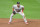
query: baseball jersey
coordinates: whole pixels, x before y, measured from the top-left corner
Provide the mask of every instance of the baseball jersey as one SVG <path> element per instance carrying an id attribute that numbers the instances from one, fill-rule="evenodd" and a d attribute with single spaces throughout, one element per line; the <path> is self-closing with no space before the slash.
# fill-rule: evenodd
<path id="1" fill-rule="evenodd" d="M 19 11 L 19 13 L 22 9 L 23 8 L 25 7 L 21 5 L 20 6 L 18 9 L 17 5 L 13 5 L 14 11 L 17 11 L 15 12 Z"/>

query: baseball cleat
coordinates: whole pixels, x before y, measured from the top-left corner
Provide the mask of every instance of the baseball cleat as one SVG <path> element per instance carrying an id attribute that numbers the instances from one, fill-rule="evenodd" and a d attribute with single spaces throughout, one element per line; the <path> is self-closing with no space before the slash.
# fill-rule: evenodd
<path id="1" fill-rule="evenodd" d="M 8 22 L 8 24 L 11 24 L 11 22 Z"/>
<path id="2" fill-rule="evenodd" d="M 25 24 L 28 24 L 28 22 L 25 22 Z"/>

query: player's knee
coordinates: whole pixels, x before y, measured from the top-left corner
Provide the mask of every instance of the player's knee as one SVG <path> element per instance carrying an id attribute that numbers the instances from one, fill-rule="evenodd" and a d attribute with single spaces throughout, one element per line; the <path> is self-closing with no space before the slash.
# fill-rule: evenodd
<path id="1" fill-rule="evenodd" d="M 21 15 L 24 16 L 24 13 Z"/>

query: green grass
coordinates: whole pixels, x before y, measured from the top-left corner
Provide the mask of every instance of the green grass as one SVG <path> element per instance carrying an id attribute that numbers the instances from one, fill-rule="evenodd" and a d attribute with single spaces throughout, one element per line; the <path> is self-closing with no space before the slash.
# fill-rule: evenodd
<path id="1" fill-rule="evenodd" d="M 27 19 L 40 19 L 40 0 L 4 0 L 0 0 L 0 18 L 9 18 L 12 12 L 12 5 L 16 4 L 17 1 L 18 1 L 22 4 L 20 5 L 24 5 L 24 12 Z M 13 18 L 20 18 L 21 20 L 22 16 L 18 14 L 16 14 L 16 16 L 15 14 Z"/>

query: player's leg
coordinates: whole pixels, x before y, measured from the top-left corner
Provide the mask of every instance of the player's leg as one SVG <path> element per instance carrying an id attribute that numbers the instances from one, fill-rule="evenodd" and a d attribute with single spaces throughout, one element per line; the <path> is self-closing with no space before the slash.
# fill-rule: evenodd
<path id="1" fill-rule="evenodd" d="M 9 25 L 11 23 L 12 19 L 12 18 L 14 14 L 12 13 L 10 17 L 10 19 L 8 23 Z"/>
<path id="2" fill-rule="evenodd" d="M 19 11 L 20 16 L 21 14 L 23 18 L 25 23 L 28 24 L 25 16 L 24 13 L 20 12 Z"/>
<path id="3" fill-rule="evenodd" d="M 10 19 L 8 23 L 9 25 L 12 21 L 13 14 L 14 16 L 16 14 L 14 10 L 10 17 Z"/>

